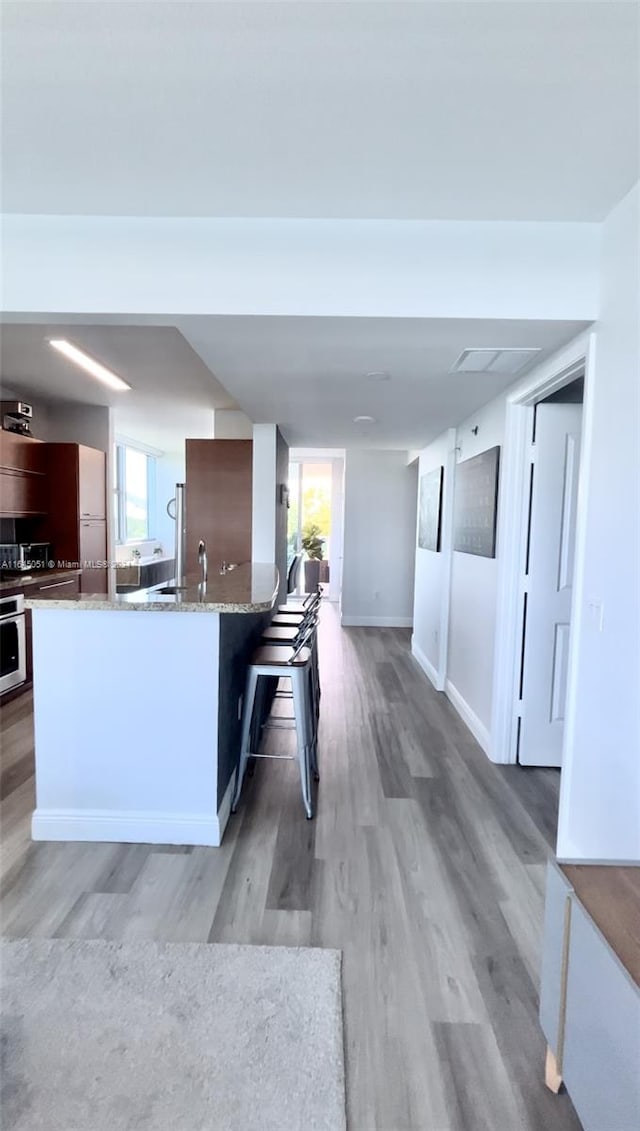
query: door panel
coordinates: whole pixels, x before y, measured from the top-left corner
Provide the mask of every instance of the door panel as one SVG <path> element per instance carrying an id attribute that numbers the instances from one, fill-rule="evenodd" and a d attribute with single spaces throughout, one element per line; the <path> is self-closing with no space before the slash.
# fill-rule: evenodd
<path id="1" fill-rule="evenodd" d="M 107 546 L 106 523 L 97 521 L 82 521 L 80 525 L 80 565 L 83 571 L 80 578 L 80 588 L 82 593 L 106 593 L 108 589 L 108 577 L 106 565 Z"/>
<path id="2" fill-rule="evenodd" d="M 569 649 L 582 407 L 576 404 L 541 404 L 536 409 L 535 443 L 532 447 L 533 477 L 531 495 L 528 570 L 525 582 L 527 613 L 523 655 L 519 760 L 522 765 L 561 766 Z"/>

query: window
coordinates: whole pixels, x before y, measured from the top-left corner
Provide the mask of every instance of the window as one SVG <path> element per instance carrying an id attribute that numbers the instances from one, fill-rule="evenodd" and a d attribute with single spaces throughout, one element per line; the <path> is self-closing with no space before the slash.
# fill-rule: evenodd
<path id="1" fill-rule="evenodd" d="M 114 472 L 114 505 L 117 542 L 122 543 L 142 540 L 154 537 L 151 518 L 155 485 L 155 457 L 143 450 L 129 444 L 117 443 L 115 447 Z"/>

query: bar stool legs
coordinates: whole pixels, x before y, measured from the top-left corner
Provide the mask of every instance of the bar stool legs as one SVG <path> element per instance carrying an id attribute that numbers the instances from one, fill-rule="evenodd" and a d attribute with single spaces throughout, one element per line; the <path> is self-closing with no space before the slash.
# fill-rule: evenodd
<path id="1" fill-rule="evenodd" d="M 255 700 L 258 681 L 258 673 L 251 665 L 248 669 L 243 704 L 241 734 L 240 757 L 237 773 L 236 785 L 231 807 L 231 811 L 235 814 L 241 792 L 248 761 L 251 756 L 250 749 L 250 743 Z"/>
<path id="2" fill-rule="evenodd" d="M 307 688 L 305 684 L 309 676 L 305 669 L 299 669 L 291 672 L 293 699 L 298 749 L 298 757 L 300 772 L 303 801 L 308 820 L 313 817 L 313 813 L 311 793 L 311 750 L 313 737 L 310 727 L 310 718 Z"/>
<path id="3" fill-rule="evenodd" d="M 251 751 L 254 716 L 258 694 L 260 677 L 290 678 L 297 740 L 297 759 L 299 766 L 303 803 L 308 820 L 313 817 L 312 789 L 311 784 L 312 776 L 318 781 L 316 700 L 310 650 L 306 649 L 304 661 L 290 665 L 280 659 L 267 663 L 251 663 L 248 668 L 242 716 L 240 756 L 231 811 L 236 813 L 248 764 L 251 758 L 272 756 Z M 283 655 L 284 649 L 267 649 L 261 651 Z"/>

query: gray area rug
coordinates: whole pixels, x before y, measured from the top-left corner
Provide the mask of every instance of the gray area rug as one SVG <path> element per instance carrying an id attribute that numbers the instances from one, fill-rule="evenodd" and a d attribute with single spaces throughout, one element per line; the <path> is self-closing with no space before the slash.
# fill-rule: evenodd
<path id="1" fill-rule="evenodd" d="M 281 947 L 30 939 L 4 941 L 0 949 L 3 1009 L 2 1126 L 5 1131 L 256 1131 L 342 1131 L 346 1128 L 340 951 Z"/>

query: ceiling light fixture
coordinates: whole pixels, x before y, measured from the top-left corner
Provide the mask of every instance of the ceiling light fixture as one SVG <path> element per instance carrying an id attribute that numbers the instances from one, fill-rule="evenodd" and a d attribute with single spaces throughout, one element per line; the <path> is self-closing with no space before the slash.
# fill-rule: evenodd
<path id="1" fill-rule="evenodd" d="M 354 423 L 374 423 L 375 419 L 369 415 L 359 415 L 354 418 Z"/>
<path id="2" fill-rule="evenodd" d="M 541 347 L 480 347 L 464 349 L 450 369 L 449 373 L 493 373 L 509 375 L 514 375 L 518 373 L 534 358 L 541 352 Z"/>
<path id="3" fill-rule="evenodd" d="M 121 391 L 131 390 L 131 385 L 86 353 L 65 339 L 50 339 L 49 344 L 92 376 L 114 390 Z"/>
<path id="4" fill-rule="evenodd" d="M 385 382 L 391 380 L 390 374 L 386 371 L 370 371 L 365 374 L 367 380 L 379 382 Z"/>

